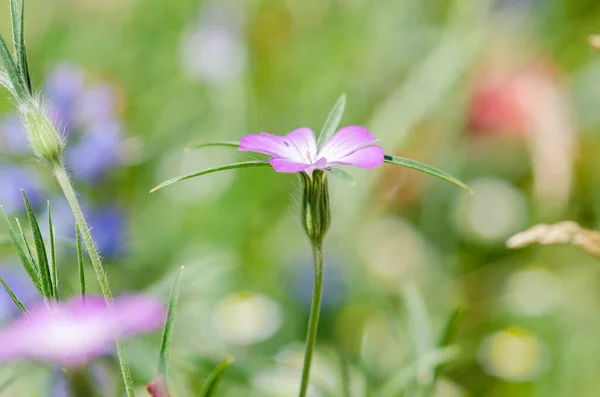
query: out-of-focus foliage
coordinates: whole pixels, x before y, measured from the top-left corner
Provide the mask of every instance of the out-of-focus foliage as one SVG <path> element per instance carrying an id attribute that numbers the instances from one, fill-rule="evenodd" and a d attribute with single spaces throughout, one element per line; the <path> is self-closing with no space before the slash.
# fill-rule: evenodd
<path id="1" fill-rule="evenodd" d="M 185 151 L 186 147 L 209 141 L 234 141 L 251 132 L 283 134 L 303 125 L 318 131 L 339 94 L 347 93 L 346 109 L 341 125 L 363 124 L 379 138 L 387 153 L 434 165 L 465 181 L 474 192 L 473 196 L 439 180 L 402 167 L 382 166 L 370 172 L 349 169 L 354 184 L 332 177 L 332 230 L 326 242 L 324 306 L 312 381 L 314 396 L 397 395 L 555 397 L 597 396 L 600 349 L 600 261 L 574 246 L 539 246 L 508 250 L 505 239 L 535 224 L 573 220 L 587 230 L 600 229 L 600 55 L 588 43 L 588 36 L 600 32 L 600 4 L 595 0 L 381 0 L 251 0 L 245 1 L 27 0 L 26 35 L 32 79 L 50 99 L 55 121 L 64 128 L 69 142 L 66 155 L 116 293 L 143 289 L 168 300 L 173 277 L 184 266 L 167 383 L 175 396 L 199 396 L 210 373 L 225 357 L 234 356 L 216 395 L 231 397 L 296 396 L 312 285 L 311 252 L 299 222 L 298 179 L 266 168 L 233 170 L 186 181 L 150 195 L 148 190 L 170 177 L 235 162 L 241 157 L 231 146 Z M 51 201 L 61 297 L 80 291 L 73 220 L 46 170 L 27 154 L 19 121 L 9 100 L 0 102 L 0 202 L 8 213 L 26 220 L 20 189 L 24 188 L 41 223 L 47 198 Z M 29 364 L 0 367 L 2 396 L 65 395 L 60 372 Z M 161 340 L 159 334 L 125 343 L 139 395 L 155 375 Z M 38 297 L 1 227 L 0 274 L 25 306 Z M 91 368 L 104 390 L 114 390 L 118 377 L 114 360 L 108 359 Z M 440 342 L 447 322 L 458 306 L 463 308 L 451 341 Z M 8 295 L 0 296 L 0 320 L 5 321 L 19 312 Z M 9 38 L 10 15 L 1 12 L 0 33 Z M 86 274 L 88 293 L 99 292 L 90 270 Z"/>

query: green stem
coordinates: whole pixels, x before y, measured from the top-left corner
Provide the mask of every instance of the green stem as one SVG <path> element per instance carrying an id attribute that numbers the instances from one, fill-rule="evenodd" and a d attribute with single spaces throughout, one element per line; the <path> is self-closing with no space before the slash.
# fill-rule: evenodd
<path id="1" fill-rule="evenodd" d="M 306 339 L 306 346 L 302 376 L 299 397 L 305 397 L 308 389 L 312 359 L 317 337 L 318 326 L 322 296 L 323 284 L 323 248 L 322 241 L 313 241 L 312 244 L 314 263 L 314 284 L 311 308 Z"/>
<path id="2" fill-rule="evenodd" d="M 60 165 L 53 168 L 54 174 L 70 206 L 75 218 L 76 224 L 80 229 L 84 243 L 87 249 L 104 297 L 109 307 L 113 307 L 114 304 L 107 276 L 104 270 L 101 259 L 91 234 L 90 229 L 77 197 L 77 194 L 72 184 L 67 171 L 64 166 Z M 124 357 L 123 347 L 117 337 L 115 341 L 118 358 L 127 396 L 134 397 L 134 387 L 129 368 Z"/>

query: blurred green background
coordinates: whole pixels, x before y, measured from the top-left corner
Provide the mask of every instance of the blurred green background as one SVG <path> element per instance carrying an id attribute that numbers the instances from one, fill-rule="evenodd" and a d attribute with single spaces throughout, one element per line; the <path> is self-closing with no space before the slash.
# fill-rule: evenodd
<path id="1" fill-rule="evenodd" d="M 600 224 L 600 55 L 587 44 L 587 36 L 600 30 L 600 3 L 596 0 L 237 0 L 26 0 L 26 34 L 33 76 L 69 136 L 68 160 L 101 247 L 113 288 L 118 292 L 148 291 L 166 299 L 176 269 L 185 264 L 170 372 L 174 396 L 197 396 L 204 379 L 217 362 L 230 355 L 236 358 L 219 391 L 223 397 L 296 396 L 312 282 L 310 250 L 299 221 L 298 178 L 264 169 L 234 171 L 197 178 L 150 195 L 148 190 L 167 178 L 242 158 L 232 147 L 184 151 L 185 146 L 211 140 L 233 140 L 262 131 L 281 135 L 303 125 L 319 130 L 340 93 L 349 95 L 343 124 L 363 124 L 379 138 L 387 153 L 409 157 L 442 168 L 469 184 L 475 195 L 415 171 L 385 165 L 372 171 L 350 170 L 356 182 L 332 179 L 333 226 L 326 243 L 325 299 L 311 396 L 491 396 L 597 396 L 600 390 L 600 262 L 572 246 L 536 246 L 520 250 L 506 249 L 506 238 L 532 225 L 571 219 L 592 230 Z M 24 151 L 10 100 L 3 100 L 0 148 L 0 201 L 19 217 L 20 188 L 37 197 L 40 214 L 49 199 L 58 219 L 64 206 L 49 172 Z M 60 371 L 24 364 L 0 367 L 0 379 L 17 378 L 2 396 L 60 396 Z M 159 334 L 126 343 L 140 397 L 156 370 Z M 68 215 L 63 212 L 65 228 L 58 262 L 64 296 L 77 291 L 77 273 Z M 23 295 L 30 293 L 29 281 L 19 272 L 11 245 L 0 246 L 0 273 Z M 119 380 L 110 357 L 98 365 L 99 381 L 109 389 Z M 463 310 L 448 349 L 438 342 L 455 309 Z M 10 38 L 8 1 L 0 13 L 0 33 Z M 16 314 L 8 297 L 1 294 L 1 320 Z M 89 288 L 98 290 L 90 268 Z M 437 373 L 431 365 L 439 360 L 444 364 Z"/>

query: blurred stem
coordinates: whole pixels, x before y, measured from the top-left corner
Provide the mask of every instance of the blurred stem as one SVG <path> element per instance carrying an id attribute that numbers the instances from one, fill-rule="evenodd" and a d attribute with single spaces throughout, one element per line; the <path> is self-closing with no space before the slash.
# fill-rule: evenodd
<path id="1" fill-rule="evenodd" d="M 84 243 L 87 249 L 104 297 L 109 307 L 112 308 L 114 304 L 107 276 L 104 270 L 101 259 L 91 234 L 90 229 L 78 199 L 77 194 L 72 184 L 67 171 L 65 167 L 61 165 L 56 165 L 53 170 L 55 176 L 67 200 L 75 218 L 76 224 L 80 229 Z M 134 387 L 129 368 L 124 357 L 123 347 L 117 337 L 115 341 L 118 358 L 127 396 L 134 397 Z"/>
<path id="2" fill-rule="evenodd" d="M 306 339 L 306 346 L 303 369 L 299 397 L 305 397 L 308 389 L 312 358 L 316 342 L 322 297 L 323 281 L 323 247 L 322 240 L 316 239 L 311 242 L 312 244 L 314 263 L 314 284 L 311 308 Z"/>
<path id="3" fill-rule="evenodd" d="M 68 383 L 68 388 L 71 393 L 72 397 L 100 397 L 100 393 L 96 389 L 93 379 L 90 373 L 88 368 L 82 368 L 66 372 L 66 375 Z"/>

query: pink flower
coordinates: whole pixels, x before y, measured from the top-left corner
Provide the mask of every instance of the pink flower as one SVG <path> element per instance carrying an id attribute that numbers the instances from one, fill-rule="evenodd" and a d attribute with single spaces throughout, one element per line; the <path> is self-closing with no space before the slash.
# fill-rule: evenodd
<path id="1" fill-rule="evenodd" d="M 102 298 L 94 297 L 86 297 L 85 303 L 78 297 L 65 302 L 41 304 L 31 309 L 0 331 L 0 361 L 27 359 L 60 365 L 64 367 L 76 367 L 110 352 L 116 337 L 124 338 L 138 334 L 152 332 L 161 326 L 164 320 L 165 314 L 163 305 L 153 298 L 145 296 L 133 296 L 116 299 L 114 309 L 109 309 Z"/>
<path id="2" fill-rule="evenodd" d="M 322 148 L 318 149 L 313 131 L 308 128 L 299 128 L 284 136 L 278 136 L 266 133 L 248 135 L 241 139 L 239 150 L 256 152 L 271 156 L 270 163 L 277 172 L 291 173 L 302 172 L 312 175 L 313 170 L 318 169 L 327 172 L 332 166 L 349 165 L 369 169 L 381 165 L 384 161 L 384 150 L 380 147 L 372 144 L 378 141 L 364 126 L 346 126 L 337 131 L 325 144 Z"/>
<path id="3" fill-rule="evenodd" d="M 152 397 L 170 397 L 170 394 L 168 390 L 164 376 L 159 374 L 147 385 L 146 389 Z"/>

